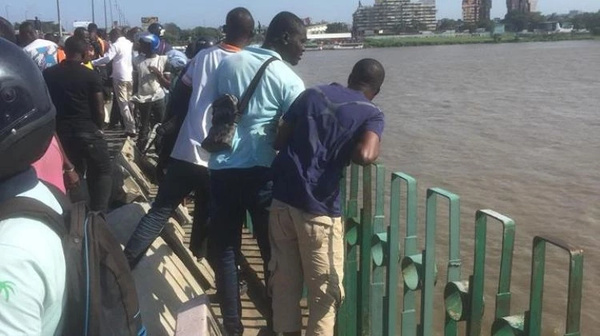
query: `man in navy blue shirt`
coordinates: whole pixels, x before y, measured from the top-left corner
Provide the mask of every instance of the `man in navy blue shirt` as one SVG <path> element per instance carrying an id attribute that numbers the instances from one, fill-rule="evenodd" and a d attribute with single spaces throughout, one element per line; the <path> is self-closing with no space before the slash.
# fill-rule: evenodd
<path id="1" fill-rule="evenodd" d="M 379 92 L 385 76 L 383 66 L 375 59 L 363 59 L 355 65 L 349 77 L 347 88 L 337 84 L 319 86 L 307 90 L 297 99 L 283 118 L 274 147 L 280 151 L 272 165 L 274 180 L 269 230 L 272 253 L 269 269 L 272 273 L 269 284 L 273 297 L 274 331 L 290 335 L 301 335 L 302 317 L 299 303 L 302 296 L 303 283 L 307 284 L 309 315 L 306 335 L 333 335 L 336 311 L 344 296 L 342 284 L 343 276 L 344 242 L 339 184 L 344 169 L 351 161 L 361 165 L 369 165 L 377 159 L 384 125 L 384 115 L 371 101 Z"/>

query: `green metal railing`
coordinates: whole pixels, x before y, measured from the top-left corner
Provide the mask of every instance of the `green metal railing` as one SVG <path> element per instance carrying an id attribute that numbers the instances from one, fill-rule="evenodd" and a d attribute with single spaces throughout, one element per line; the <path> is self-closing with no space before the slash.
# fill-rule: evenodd
<path id="1" fill-rule="evenodd" d="M 568 294 L 566 336 L 580 335 L 580 316 L 583 270 L 583 252 L 559 240 L 546 237 L 536 237 L 533 242 L 530 309 L 522 315 L 510 315 L 511 296 L 510 287 L 516 224 L 512 219 L 491 210 L 478 210 L 475 217 L 475 238 L 473 271 L 466 281 L 461 278 L 460 233 L 460 200 L 457 195 L 439 188 L 428 188 L 426 198 L 425 245 L 424 251 L 418 252 L 417 181 L 405 173 L 391 173 L 389 224 L 385 222 L 386 171 L 382 165 L 375 164 L 363 168 L 353 165 L 349 168 L 349 176 L 343 180 L 341 187 L 342 205 L 345 216 L 347 245 L 344 282 L 346 298 L 338 313 L 337 336 L 359 335 L 386 336 L 437 336 L 442 332 L 434 330 L 434 295 L 437 282 L 436 251 L 438 198 L 444 198 L 448 205 L 449 248 L 444 298 L 445 316 L 443 333 L 447 336 L 457 336 L 459 323 L 466 323 L 467 336 L 490 335 L 498 336 L 513 335 L 539 336 L 541 332 L 542 303 L 545 265 L 545 248 L 548 243 L 570 252 L 569 290 Z M 484 289 L 488 218 L 502 225 L 503 231 L 499 281 L 495 302 L 494 323 L 491 330 L 482 330 L 484 315 Z M 398 287 L 400 272 L 403 278 L 403 293 L 400 298 Z M 405 225 L 403 251 L 401 256 L 401 226 Z M 397 317 L 400 310 L 401 330 L 397 330 Z M 417 297 L 420 293 L 421 301 L 417 306 Z M 362 193 L 359 189 L 362 174 Z"/>

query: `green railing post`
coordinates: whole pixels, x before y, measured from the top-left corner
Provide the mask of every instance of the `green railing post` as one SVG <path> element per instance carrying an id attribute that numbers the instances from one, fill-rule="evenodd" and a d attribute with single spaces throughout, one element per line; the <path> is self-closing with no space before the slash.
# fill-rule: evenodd
<path id="1" fill-rule="evenodd" d="M 385 205 L 384 201 L 385 193 L 385 166 L 378 164 L 367 166 L 364 171 L 365 181 L 365 198 L 372 199 L 372 194 L 366 192 L 367 187 L 371 190 L 375 190 L 375 199 L 370 241 L 368 245 L 369 253 L 361 256 L 372 268 L 372 274 L 370 284 L 370 309 L 371 317 L 369 335 L 385 335 L 384 329 L 386 316 L 390 313 L 385 308 L 385 291 L 386 285 L 385 270 L 387 246 L 387 231 L 384 220 L 384 211 Z M 373 176 L 373 171 L 375 171 L 375 186 L 371 184 Z"/>
<path id="2" fill-rule="evenodd" d="M 347 325 L 348 321 L 347 310 L 348 305 L 344 303 L 339 307 L 336 318 L 335 334 L 338 336 L 347 335 Z M 346 225 L 347 196 L 347 169 L 344 169 L 342 173 L 342 178 L 340 182 L 340 204 L 342 216 L 343 224 L 341 225 Z M 345 257 L 347 253 L 347 248 L 345 246 L 344 255 Z M 347 266 L 344 264 L 344 268 Z M 345 285 L 345 282 L 342 284 Z"/>
<path id="3" fill-rule="evenodd" d="M 363 206 L 361 216 L 359 231 L 359 245 L 360 254 L 359 258 L 358 295 L 358 302 L 360 314 L 359 321 L 359 331 L 360 335 L 370 335 L 372 323 L 371 280 L 372 270 L 371 259 L 371 240 L 373 236 L 373 224 L 375 211 L 373 201 L 373 190 L 372 186 L 373 174 L 373 166 L 368 166 L 363 169 Z"/>
<path id="4" fill-rule="evenodd" d="M 405 256 L 402 261 L 402 269 L 405 285 L 414 290 L 421 289 L 421 315 L 418 333 L 421 336 L 433 335 L 434 303 L 434 289 L 437 275 L 436 264 L 436 256 L 437 200 L 438 196 L 445 197 L 449 202 L 449 255 L 447 277 L 447 282 L 458 281 L 461 276 L 460 241 L 460 200 L 457 195 L 439 188 L 431 188 L 427 190 L 426 207 L 426 240 L 425 249 L 421 254 Z M 444 335 L 453 336 L 457 334 L 457 322 L 447 317 L 445 321 Z"/>
<path id="5" fill-rule="evenodd" d="M 531 288 L 530 305 L 528 330 L 528 334 L 532 336 L 541 336 L 543 297 L 543 293 L 545 270 L 545 257 L 546 245 L 549 243 L 563 249 L 569 253 L 570 257 L 570 264 L 568 292 L 566 331 L 565 335 L 570 336 L 580 335 L 580 320 L 583 278 L 583 251 L 559 239 L 539 236 L 534 238 Z"/>
<path id="6" fill-rule="evenodd" d="M 346 254 L 344 276 L 345 300 L 341 308 L 346 322 L 338 326 L 338 335 L 342 336 L 349 335 L 358 335 L 358 311 L 359 307 L 358 300 L 358 241 L 360 221 L 359 216 L 358 191 L 359 191 L 359 167 L 352 164 L 350 168 L 348 201 L 345 214 L 346 244 L 347 249 Z"/>
<path id="7" fill-rule="evenodd" d="M 448 283 L 445 289 L 444 296 L 447 316 L 456 321 L 467 321 L 467 336 L 479 336 L 481 332 L 481 326 L 484 309 L 484 289 L 485 267 L 487 232 L 487 221 L 488 217 L 494 218 L 502 224 L 503 230 L 502 250 L 498 290 L 496 300 L 495 319 L 510 315 L 510 301 L 511 297 L 510 290 L 512 263 L 515 234 L 515 225 L 513 220 L 492 210 L 478 210 L 476 214 L 475 229 L 475 240 L 473 274 L 468 281 L 458 281 Z"/>
<path id="8" fill-rule="evenodd" d="M 404 246 L 404 256 L 414 256 L 418 254 L 417 227 L 417 181 L 412 177 L 403 173 L 398 172 L 392 174 L 391 191 L 390 224 L 389 235 L 392 242 L 399 237 L 399 221 L 401 201 L 401 185 L 403 180 L 406 184 L 406 194 L 405 212 L 406 232 Z M 395 327 L 397 290 L 396 285 L 398 278 L 398 268 L 397 261 L 399 257 L 398 248 L 390 242 L 389 249 L 388 288 L 388 304 L 390 315 L 387 320 L 387 325 L 388 335 L 392 336 L 396 335 Z M 403 288 L 403 305 L 401 319 L 401 335 L 406 336 L 417 336 L 417 331 L 416 296 L 412 286 L 407 286 L 405 281 Z"/>
<path id="9" fill-rule="evenodd" d="M 378 240 L 383 243 L 382 250 L 382 256 L 380 260 L 374 257 L 374 264 L 386 265 L 387 270 L 384 314 L 383 318 L 384 328 L 384 335 L 391 336 L 396 336 L 396 330 L 397 304 L 398 291 L 397 286 L 399 277 L 400 245 L 399 239 L 401 196 L 401 184 L 403 180 L 407 182 L 407 224 L 410 220 L 410 217 L 416 214 L 416 181 L 410 176 L 400 173 L 392 173 L 391 178 L 390 205 L 390 223 L 386 232 L 379 235 Z M 412 295 L 414 304 L 414 293 L 410 292 L 408 296 Z M 416 318 L 414 307 L 413 308 L 413 319 Z M 416 221 L 414 221 L 414 228 L 416 232 Z M 416 323 L 413 323 L 415 331 L 416 333 Z M 408 298 L 405 292 L 405 299 Z"/>
<path id="10" fill-rule="evenodd" d="M 580 336 L 580 321 L 582 294 L 583 278 L 583 250 L 576 248 L 565 242 L 559 239 L 542 236 L 536 236 L 533 241 L 533 249 L 531 283 L 530 304 L 530 310 L 524 314 L 511 316 L 497 319 L 492 326 L 492 335 L 497 336 L 519 335 L 536 336 L 541 336 L 544 279 L 545 273 L 545 260 L 546 246 L 548 243 L 558 247 L 568 252 L 570 257 L 566 330 L 564 336 Z"/>

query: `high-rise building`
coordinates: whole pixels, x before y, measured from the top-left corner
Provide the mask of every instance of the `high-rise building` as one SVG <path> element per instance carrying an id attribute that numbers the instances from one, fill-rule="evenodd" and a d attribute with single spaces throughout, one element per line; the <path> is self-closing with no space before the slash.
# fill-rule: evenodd
<path id="1" fill-rule="evenodd" d="M 507 0 L 507 12 L 516 11 L 527 13 L 531 12 L 531 7 L 530 0 Z"/>
<path id="2" fill-rule="evenodd" d="M 353 15 L 353 30 L 355 34 L 362 35 L 380 34 L 387 35 L 397 34 L 409 27 L 414 30 L 435 30 L 437 22 L 436 17 L 436 13 L 435 0 L 423 0 L 420 2 L 410 2 L 410 0 L 376 0 L 374 6 L 362 6 L 359 1 L 359 7 Z M 434 4 L 425 4 L 425 2 Z"/>
<path id="3" fill-rule="evenodd" d="M 537 12 L 537 6 L 538 0 L 529 0 L 530 4 L 530 11 L 533 12 Z"/>
<path id="4" fill-rule="evenodd" d="M 491 4 L 491 0 L 463 0 L 462 8 L 463 12 L 463 21 L 467 23 L 477 23 L 486 21 L 490 20 Z"/>

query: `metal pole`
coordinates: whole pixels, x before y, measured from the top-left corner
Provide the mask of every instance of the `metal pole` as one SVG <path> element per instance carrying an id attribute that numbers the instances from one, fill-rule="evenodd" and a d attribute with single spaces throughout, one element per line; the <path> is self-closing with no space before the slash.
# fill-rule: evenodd
<path id="1" fill-rule="evenodd" d="M 104 16 L 105 26 L 105 30 L 108 30 L 108 24 L 107 9 L 107 5 L 106 0 L 104 0 Z"/>
<path id="2" fill-rule="evenodd" d="M 56 0 L 57 12 L 58 21 L 59 33 L 59 37 L 62 37 L 62 29 L 61 20 L 60 5 L 60 1 L 58 0 Z"/>
<path id="3" fill-rule="evenodd" d="M 9 14 L 9 5 L 5 5 L 6 18 L 9 22 L 10 21 Z"/>
<path id="4" fill-rule="evenodd" d="M 112 0 L 109 0 L 110 16 L 111 29 L 112 27 L 113 29 L 114 22 L 113 11 L 112 4 Z"/>
<path id="5" fill-rule="evenodd" d="M 96 21 L 95 19 L 95 7 L 94 0 L 91 0 L 92 12 L 92 22 L 96 23 L 94 22 Z"/>

